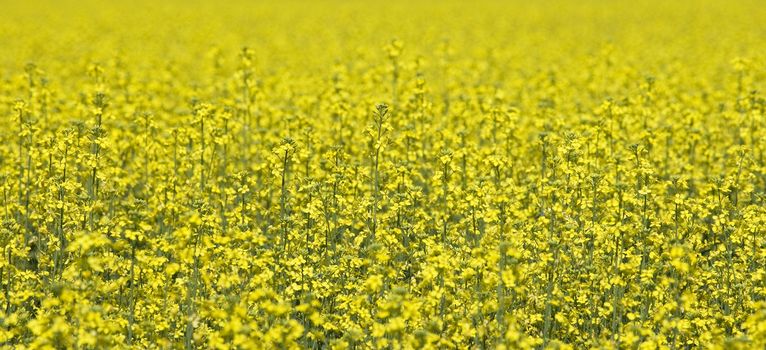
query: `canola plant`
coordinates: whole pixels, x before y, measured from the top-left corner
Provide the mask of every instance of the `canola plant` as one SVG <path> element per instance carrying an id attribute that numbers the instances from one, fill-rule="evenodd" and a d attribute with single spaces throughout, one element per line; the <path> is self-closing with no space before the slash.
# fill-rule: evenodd
<path id="1" fill-rule="evenodd" d="M 325 349 L 587 349 L 757 349 L 766 347 L 766 151 L 764 7 L 757 1 L 468 1 L 288 1 L 282 2 L 143 1 L 2 2 L 0 30 L 0 347 L 11 349 Z"/>

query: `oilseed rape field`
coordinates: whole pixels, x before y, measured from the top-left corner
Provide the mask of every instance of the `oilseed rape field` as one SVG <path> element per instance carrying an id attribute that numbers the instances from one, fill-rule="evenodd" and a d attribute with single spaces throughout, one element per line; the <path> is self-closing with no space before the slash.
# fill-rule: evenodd
<path id="1" fill-rule="evenodd" d="M 48 1 L 0 1 L 0 349 L 765 349 L 766 333 L 766 9 L 759 1 L 700 0 L 582 1 L 339 1 Z"/>

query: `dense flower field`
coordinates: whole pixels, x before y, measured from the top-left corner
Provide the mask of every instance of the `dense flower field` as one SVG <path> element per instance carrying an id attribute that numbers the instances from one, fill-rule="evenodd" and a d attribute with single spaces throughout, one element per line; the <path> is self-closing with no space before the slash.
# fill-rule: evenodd
<path id="1" fill-rule="evenodd" d="M 0 7 L 0 347 L 18 349 L 95 349 L 480 348 L 763 349 L 766 345 L 766 65 L 766 7 L 755 1 L 512 1 L 274 2 L 142 1 L 132 3 L 17 1 Z"/>

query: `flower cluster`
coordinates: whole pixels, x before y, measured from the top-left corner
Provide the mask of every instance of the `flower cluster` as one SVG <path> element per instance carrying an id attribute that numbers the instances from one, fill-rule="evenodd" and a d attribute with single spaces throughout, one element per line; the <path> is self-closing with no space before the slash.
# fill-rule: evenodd
<path id="1" fill-rule="evenodd" d="M 80 10 L 17 3 L 0 16 L 0 283 L 0 347 L 18 349 L 183 348 L 187 349 L 336 348 L 374 349 L 517 348 L 762 348 L 766 346 L 766 85 L 765 43 L 759 33 L 766 14 L 756 3 L 734 1 L 620 2 L 360 2 L 261 3 L 236 0 L 224 6 L 211 2 L 82 3 Z"/>

